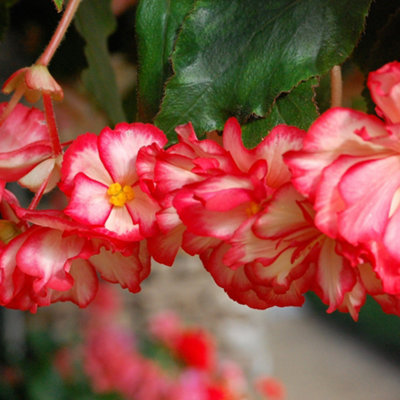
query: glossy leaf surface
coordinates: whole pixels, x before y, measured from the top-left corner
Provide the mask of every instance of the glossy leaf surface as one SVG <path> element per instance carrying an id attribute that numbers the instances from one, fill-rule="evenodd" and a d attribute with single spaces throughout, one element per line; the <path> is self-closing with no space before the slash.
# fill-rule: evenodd
<path id="1" fill-rule="evenodd" d="M 275 101 L 282 93 L 289 92 L 301 82 L 326 73 L 334 65 L 342 63 L 351 53 L 360 35 L 371 0 L 360 0 L 353 2 L 342 0 L 298 0 L 251 0 L 246 2 L 239 0 L 199 0 L 184 22 L 173 53 L 172 62 L 175 74 L 167 83 L 161 110 L 156 119 L 157 125 L 166 132 L 171 140 L 175 140 L 174 129 L 177 125 L 191 121 L 199 134 L 216 129 L 220 130 L 228 117 L 237 116 L 242 124 L 255 117 L 264 117 L 270 112 Z"/>
<path id="2" fill-rule="evenodd" d="M 143 121 L 151 121 L 154 116 L 158 112 L 163 93 L 163 90 L 166 79 L 171 75 L 170 58 L 178 31 L 186 14 L 190 11 L 193 6 L 193 0 L 141 0 L 138 6 L 136 17 L 136 29 L 138 45 L 139 65 L 138 83 L 139 85 L 139 118 Z"/>

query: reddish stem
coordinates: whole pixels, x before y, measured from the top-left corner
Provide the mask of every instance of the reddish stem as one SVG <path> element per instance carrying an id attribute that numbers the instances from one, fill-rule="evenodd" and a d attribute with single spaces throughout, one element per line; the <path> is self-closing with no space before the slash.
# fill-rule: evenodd
<path id="1" fill-rule="evenodd" d="M 43 93 L 43 102 L 45 110 L 47 124 L 50 138 L 52 145 L 53 151 L 53 155 L 57 157 L 58 155 L 62 154 L 62 150 L 59 138 L 54 112 L 51 96 L 47 93 Z"/>
<path id="2" fill-rule="evenodd" d="M 71 140 L 61 143 L 61 146 L 64 147 L 68 146 L 72 144 L 74 140 Z"/>
<path id="3" fill-rule="evenodd" d="M 31 202 L 28 208 L 28 210 L 35 210 L 40 201 L 48 184 L 52 172 L 50 172 L 50 173 L 46 179 L 44 181 L 37 192 L 35 193 L 34 197 Z"/>
<path id="4" fill-rule="evenodd" d="M 334 66 L 331 70 L 330 76 L 331 78 L 331 107 L 341 107 L 342 105 L 342 90 L 343 92 L 342 85 L 342 80 L 341 67 L 339 66 Z"/>
<path id="5" fill-rule="evenodd" d="M 72 20 L 81 1 L 82 0 L 70 0 L 57 27 L 55 32 L 52 37 L 48 45 L 42 54 L 37 61 L 36 64 L 41 64 L 47 67 L 54 54 L 61 42 Z"/>

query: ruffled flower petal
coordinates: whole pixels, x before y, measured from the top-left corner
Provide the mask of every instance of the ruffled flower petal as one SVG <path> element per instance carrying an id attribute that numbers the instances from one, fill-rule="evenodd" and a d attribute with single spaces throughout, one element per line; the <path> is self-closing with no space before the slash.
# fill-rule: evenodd
<path id="1" fill-rule="evenodd" d="M 62 181 L 60 185 L 61 189 L 68 195 L 72 192 L 75 178 L 78 174 L 83 172 L 87 177 L 94 181 L 101 183 L 107 187 L 113 183 L 111 176 L 105 168 L 100 158 L 98 148 L 98 137 L 94 134 L 88 133 L 78 137 L 67 150 L 64 156 L 61 173 L 62 173 Z"/>
<path id="2" fill-rule="evenodd" d="M 162 147 L 167 143 L 166 137 L 159 129 L 154 126 L 149 124 L 135 123 L 131 124 L 125 123 L 120 123 L 112 130 L 108 128 L 103 129 L 99 137 L 99 151 L 102 162 L 111 175 L 114 182 L 118 182 L 125 185 L 132 185 L 137 180 L 136 169 L 135 165 L 138 152 L 143 147 L 155 143 Z"/>
<path id="3" fill-rule="evenodd" d="M 150 259 L 148 255 L 145 243 L 137 243 L 132 246 L 133 253 L 129 255 L 124 255 L 120 253 L 114 253 L 104 248 L 101 249 L 100 253 L 91 257 L 90 261 L 100 274 L 102 278 L 112 283 L 119 283 L 122 288 L 127 288 L 134 293 L 141 291 L 140 284 L 150 274 Z"/>
<path id="4" fill-rule="evenodd" d="M 71 301 L 81 307 L 86 307 L 96 297 L 98 286 L 98 279 L 95 271 L 92 265 L 87 260 L 81 259 L 77 259 L 72 261 L 69 273 L 73 280 L 73 283 L 71 288 L 65 291 L 51 290 L 50 293 L 51 302 L 66 301 Z"/>
<path id="5" fill-rule="evenodd" d="M 66 214 L 78 221 L 84 224 L 91 225 L 100 226 L 104 225 L 109 217 L 113 207 L 109 201 L 109 197 L 107 194 L 107 188 L 104 184 L 89 178 L 82 173 L 80 173 L 74 180 L 75 184 L 71 195 L 71 199 L 65 211 Z"/>

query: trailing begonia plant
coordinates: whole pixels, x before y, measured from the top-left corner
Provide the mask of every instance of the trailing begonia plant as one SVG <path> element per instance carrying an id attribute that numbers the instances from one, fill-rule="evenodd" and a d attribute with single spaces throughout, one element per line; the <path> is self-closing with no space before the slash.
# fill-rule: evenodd
<path id="1" fill-rule="evenodd" d="M 274 306 L 302 306 L 307 292 L 314 292 L 327 306 L 328 313 L 337 310 L 349 313 L 355 321 L 368 295 L 372 296 L 386 313 L 400 315 L 400 254 L 397 242 L 400 230 L 400 69 L 398 45 L 384 39 L 395 29 L 400 7 L 386 1 L 264 0 L 144 0 L 127 2 L 104 0 L 53 0 L 61 17 L 47 47 L 31 66 L 22 66 L 3 82 L 3 92 L 11 97 L 0 105 L 0 305 L 30 311 L 57 301 L 71 301 L 84 308 L 96 295 L 99 277 L 136 293 L 150 273 L 152 259 L 171 267 L 179 250 L 199 256 L 206 270 L 233 301 L 262 310 Z M 72 21 L 84 40 L 87 65 L 81 78 L 93 100 L 102 108 L 110 123 L 99 132 L 75 132 L 75 138 L 63 144 L 52 102 L 64 99 L 63 84 L 51 75 L 52 60 Z M 132 49 L 137 52 L 137 106 L 123 104 L 106 42 L 116 26 L 116 17 L 131 7 L 135 12 L 135 34 L 131 33 Z M 370 97 L 358 98 L 358 110 L 351 107 L 350 87 L 355 76 L 366 77 Z M 0 7 L 0 37 L 5 37 L 7 16 L 19 2 L 5 2 Z M 30 204 L 23 207 L 12 187 L 13 181 L 33 192 Z M 59 188 L 64 196 L 58 207 L 43 201 L 43 194 L 55 192 Z"/>

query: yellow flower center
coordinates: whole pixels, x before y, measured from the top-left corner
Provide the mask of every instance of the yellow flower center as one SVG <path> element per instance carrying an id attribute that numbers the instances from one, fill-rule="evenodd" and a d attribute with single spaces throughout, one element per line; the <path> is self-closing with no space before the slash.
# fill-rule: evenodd
<path id="1" fill-rule="evenodd" d="M 253 201 L 251 201 L 249 206 L 246 208 L 246 212 L 247 216 L 251 217 L 259 212 L 261 208 L 259 204 L 258 204 Z"/>
<path id="2" fill-rule="evenodd" d="M 132 187 L 128 185 L 121 186 L 121 184 L 117 182 L 110 185 L 107 191 L 107 193 L 109 196 L 109 202 L 115 206 L 120 207 L 124 206 L 127 201 L 133 200 L 135 196 L 134 191 Z"/>

